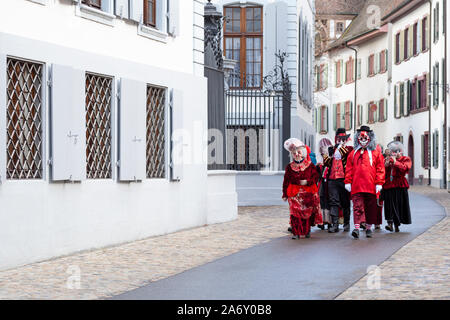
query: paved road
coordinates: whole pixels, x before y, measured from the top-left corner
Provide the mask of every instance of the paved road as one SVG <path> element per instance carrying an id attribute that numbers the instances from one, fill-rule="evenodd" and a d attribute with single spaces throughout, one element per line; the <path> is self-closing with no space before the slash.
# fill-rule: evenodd
<path id="1" fill-rule="evenodd" d="M 225 300 L 266 299 L 271 300 L 322 299 L 333 299 L 366 274 L 368 266 L 380 264 L 403 246 L 444 218 L 445 212 L 441 206 L 432 200 L 418 194 L 410 193 L 413 225 L 401 227 L 402 233 L 375 232 L 373 239 L 366 239 L 364 233 L 359 240 L 353 240 L 349 233 L 329 234 L 314 227 L 311 239 L 292 240 L 288 235 L 234 254 L 215 261 L 117 296 L 112 299 L 157 299 L 170 300 L 174 299 L 197 300 Z"/>

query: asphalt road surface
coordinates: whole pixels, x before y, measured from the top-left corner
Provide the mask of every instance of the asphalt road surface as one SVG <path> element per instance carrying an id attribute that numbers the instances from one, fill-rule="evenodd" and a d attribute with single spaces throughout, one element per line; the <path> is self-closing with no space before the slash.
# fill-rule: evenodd
<path id="1" fill-rule="evenodd" d="M 333 299 L 365 275 L 369 266 L 380 264 L 402 247 L 445 217 L 445 209 L 429 198 L 409 192 L 412 215 L 412 224 L 400 226 L 401 233 L 391 233 L 385 230 L 373 233 L 373 238 L 366 238 L 362 231 L 358 240 L 353 239 L 350 234 L 342 231 L 342 225 L 339 233 L 331 234 L 313 227 L 311 239 L 292 240 L 290 235 L 256 246 L 167 278 L 115 297 L 112 299 L 185 300 L 288 300 L 311 299 Z"/>

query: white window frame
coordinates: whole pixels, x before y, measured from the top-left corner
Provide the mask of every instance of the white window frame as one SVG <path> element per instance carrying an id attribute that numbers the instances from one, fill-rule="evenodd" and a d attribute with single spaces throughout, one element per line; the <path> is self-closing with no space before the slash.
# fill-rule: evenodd
<path id="1" fill-rule="evenodd" d="M 108 12 L 83 4 L 81 0 L 72 0 L 77 3 L 75 12 L 76 16 L 77 16 L 94 21 L 100 23 L 110 26 L 114 26 L 114 21 L 116 17 L 113 12 L 113 1 L 110 1 L 110 9 L 109 7 L 110 12 Z"/>

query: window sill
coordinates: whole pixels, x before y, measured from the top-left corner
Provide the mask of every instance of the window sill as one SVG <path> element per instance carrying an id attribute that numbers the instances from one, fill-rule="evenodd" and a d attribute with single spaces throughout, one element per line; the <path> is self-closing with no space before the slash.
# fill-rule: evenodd
<path id="1" fill-rule="evenodd" d="M 139 23 L 138 28 L 138 35 L 154 40 L 164 43 L 167 43 L 167 39 L 169 35 L 166 33 L 158 30 L 152 27 L 147 26 Z"/>
<path id="2" fill-rule="evenodd" d="M 47 5 L 48 0 L 29 0 L 29 1 L 39 4 L 43 5 Z"/>
<path id="3" fill-rule="evenodd" d="M 423 108 L 412 110 L 410 112 L 411 116 L 413 114 L 417 114 L 419 113 L 428 111 L 430 109 L 427 107 L 423 107 Z"/>
<path id="4" fill-rule="evenodd" d="M 110 26 L 114 26 L 114 22 L 115 16 L 113 15 L 98 9 L 93 8 L 83 4 L 80 4 L 76 6 L 76 15 L 81 17 L 87 19 Z"/>

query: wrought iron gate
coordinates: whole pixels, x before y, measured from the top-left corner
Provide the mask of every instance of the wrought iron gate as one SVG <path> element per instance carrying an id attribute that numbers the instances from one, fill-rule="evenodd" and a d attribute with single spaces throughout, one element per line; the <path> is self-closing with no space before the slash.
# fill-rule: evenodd
<path id="1" fill-rule="evenodd" d="M 229 170 L 252 171 L 268 170 L 273 171 L 282 170 L 284 166 L 289 160 L 289 155 L 283 151 L 283 141 L 290 137 L 291 103 L 291 87 L 288 75 L 284 68 L 285 53 L 279 53 L 277 56 L 279 63 L 271 73 L 263 79 L 263 87 L 256 89 L 231 89 L 226 91 L 225 95 L 227 143 L 227 162 Z M 231 77 L 230 83 L 241 83 Z M 246 88 L 253 88 L 250 83 Z"/>

